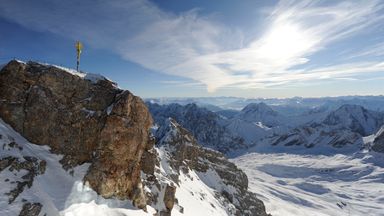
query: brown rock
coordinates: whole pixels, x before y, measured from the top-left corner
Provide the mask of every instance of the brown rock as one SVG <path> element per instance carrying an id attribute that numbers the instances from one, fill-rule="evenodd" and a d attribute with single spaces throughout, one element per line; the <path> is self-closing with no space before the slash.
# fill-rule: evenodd
<path id="1" fill-rule="evenodd" d="M 152 121 L 143 102 L 139 98 L 134 96 L 130 92 L 125 91 L 117 97 L 117 101 L 114 105 L 110 115 L 109 115 L 101 132 L 99 143 L 100 147 L 97 151 L 95 162 L 91 166 L 88 173 L 85 178 L 93 188 L 107 198 L 114 196 L 120 199 L 132 198 L 132 191 L 140 182 L 140 159 L 149 139 L 148 131 Z"/>
<path id="2" fill-rule="evenodd" d="M 106 79 L 100 79 L 94 82 L 68 72 L 59 68 L 32 62 L 24 63 L 16 61 L 10 61 L 0 72 L 0 117 L 33 143 L 50 146 L 53 152 L 65 155 L 61 161 L 65 169 L 87 162 L 92 163 L 84 180 L 97 192 L 104 197 L 116 197 L 120 199 L 132 198 L 137 187 L 140 187 L 140 161 L 143 152 L 152 148 L 149 142 L 149 128 L 152 123 L 152 119 L 143 101 L 129 92 L 118 89 L 114 83 Z"/>
<path id="3" fill-rule="evenodd" d="M 140 182 L 140 184 L 136 186 L 132 193 L 132 197 L 133 205 L 139 208 L 146 210 L 147 201 L 146 198 L 146 194 L 145 196 L 143 188 L 141 184 Z"/>
<path id="4" fill-rule="evenodd" d="M 166 208 L 170 213 L 175 203 L 175 199 L 176 187 L 172 185 L 167 185 L 165 191 L 164 197 L 163 200 Z"/>

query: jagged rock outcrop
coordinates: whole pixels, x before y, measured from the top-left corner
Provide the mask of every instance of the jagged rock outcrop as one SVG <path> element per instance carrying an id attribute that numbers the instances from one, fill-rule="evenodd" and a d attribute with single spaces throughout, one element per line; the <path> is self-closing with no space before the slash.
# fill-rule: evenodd
<path id="1" fill-rule="evenodd" d="M 178 186 L 175 191 L 182 189 L 183 182 L 180 178 L 181 175 L 193 176 L 193 173 L 197 173 L 198 178 L 209 187 L 215 191 L 215 198 L 220 201 L 223 206 L 226 206 L 227 215 L 239 215 L 266 216 L 264 204 L 258 199 L 254 193 L 248 191 L 248 180 L 246 175 L 232 163 L 228 161 L 222 153 L 200 146 L 190 132 L 185 129 L 172 119 L 168 119 L 163 127 L 159 128 L 156 133 L 156 137 L 158 138 L 157 147 L 162 154 L 167 153 L 168 157 L 163 158 L 162 166 L 164 166 L 164 160 L 165 158 L 170 167 L 160 167 L 154 169 L 158 172 L 161 170 L 167 170 L 168 180 Z M 160 190 L 157 194 L 161 196 L 161 181 L 151 181 L 156 190 Z M 172 210 L 171 199 L 167 199 L 167 210 Z M 151 186 L 150 182 L 146 181 L 147 186 Z M 178 205 L 178 210 L 182 209 L 182 206 Z M 161 197 L 157 197 L 157 200 L 164 199 Z M 176 196 L 175 201 L 179 198 Z M 165 188 L 169 188 L 168 184 Z"/>
<path id="2" fill-rule="evenodd" d="M 149 136 L 149 129 L 152 124 L 152 119 L 143 101 L 128 91 L 121 90 L 112 82 L 100 76 L 80 73 L 58 67 L 32 62 L 25 63 L 17 61 L 10 61 L 0 72 L 0 117 L 31 142 L 51 147 L 52 152 L 64 155 L 61 161 L 65 169 L 88 162 L 92 163 L 84 179 L 92 188 L 104 197 L 116 197 L 120 199 L 130 198 L 141 199 L 140 160 L 143 152 L 148 150 Z M 142 200 L 133 200 L 137 203 L 142 203 Z"/>
<path id="3" fill-rule="evenodd" d="M 29 202 L 24 204 L 20 213 L 19 216 L 38 216 L 42 208 L 42 204 L 38 203 L 29 203 Z"/>

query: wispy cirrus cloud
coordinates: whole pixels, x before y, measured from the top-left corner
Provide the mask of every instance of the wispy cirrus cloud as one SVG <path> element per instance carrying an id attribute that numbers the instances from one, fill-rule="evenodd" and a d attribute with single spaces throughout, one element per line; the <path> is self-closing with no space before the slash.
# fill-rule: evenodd
<path id="1" fill-rule="evenodd" d="M 363 49 L 364 50 L 356 51 L 347 57 L 350 59 L 353 58 L 367 57 L 371 57 L 384 56 L 384 42 L 380 42 L 376 44 L 375 44 Z M 383 39 L 384 41 L 384 38 Z"/>
<path id="2" fill-rule="evenodd" d="M 384 71 L 383 62 L 347 62 L 335 65 L 310 67 L 313 55 L 327 50 L 329 46 L 378 26 L 383 19 L 383 3 L 375 0 L 339 1 L 282 1 L 274 7 L 264 21 L 266 28 L 261 30 L 261 36 L 251 38 L 247 44 L 239 43 L 247 32 L 232 29 L 208 16 L 201 16 L 196 9 L 178 14 L 163 11 L 150 2 L 145 0 L 121 1 L 51 1 L 45 0 L 36 2 L 12 0 L 2 0 L 0 7 L 0 16 L 32 29 L 51 32 L 75 39 L 81 39 L 95 47 L 112 50 L 126 59 L 158 72 L 189 78 L 199 82 L 207 86 L 208 91 L 214 91 L 222 87 L 245 88 L 266 88 L 298 82 L 327 79 L 350 79 L 359 74 Z M 379 52 L 373 49 L 368 51 L 363 55 L 371 55 Z"/>

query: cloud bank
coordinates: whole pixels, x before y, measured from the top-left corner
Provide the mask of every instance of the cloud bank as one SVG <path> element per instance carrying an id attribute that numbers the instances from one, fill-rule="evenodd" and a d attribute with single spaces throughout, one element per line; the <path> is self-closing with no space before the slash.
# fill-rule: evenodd
<path id="1" fill-rule="evenodd" d="M 329 46 L 379 26 L 383 19 L 383 4 L 374 0 L 338 1 L 282 1 L 269 11 L 265 21 L 267 28 L 261 30 L 261 36 L 252 38 L 248 43 L 240 43 L 247 32 L 229 28 L 208 16 L 201 16 L 196 9 L 179 14 L 163 11 L 149 1 L 137 0 L 95 1 L 91 0 L 75 1 L 45 0 L 37 1 L 1 0 L 0 9 L 0 16 L 30 29 L 55 33 L 75 40 L 79 39 L 96 48 L 107 49 L 119 54 L 122 58 L 139 64 L 154 71 L 189 78 L 204 84 L 210 92 L 224 87 L 239 88 L 266 88 L 299 82 L 328 79 L 349 79 L 365 73 L 384 72 L 384 62 L 376 61 L 358 62 L 354 61 L 331 65 L 313 64 L 312 56 L 317 53 L 325 52 Z M 353 55 L 359 56 L 376 55 L 384 50 L 382 44 L 374 45 L 375 50 L 364 50 Z"/>

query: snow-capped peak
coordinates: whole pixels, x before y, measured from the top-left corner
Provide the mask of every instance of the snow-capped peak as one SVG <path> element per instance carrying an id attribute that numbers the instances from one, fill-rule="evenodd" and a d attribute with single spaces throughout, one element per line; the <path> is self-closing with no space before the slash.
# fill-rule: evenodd
<path id="1" fill-rule="evenodd" d="M 265 103 L 251 103 L 244 107 L 241 111 L 236 117 L 248 122 L 257 123 L 255 122 L 260 122 L 268 127 L 272 127 L 280 125 L 285 121 L 285 118 L 275 111 Z"/>

